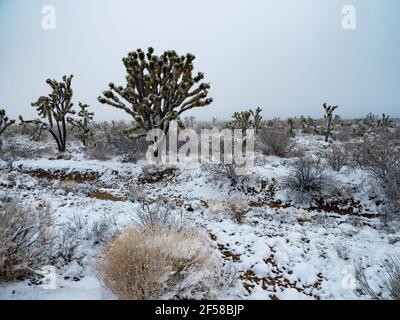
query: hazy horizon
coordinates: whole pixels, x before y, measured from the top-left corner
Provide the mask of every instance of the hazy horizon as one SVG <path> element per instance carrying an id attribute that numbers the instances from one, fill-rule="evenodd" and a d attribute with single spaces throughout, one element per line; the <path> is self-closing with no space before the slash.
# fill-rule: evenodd
<path id="1" fill-rule="evenodd" d="M 111 81 L 119 85 L 125 84 L 125 71 L 121 58 L 134 49 L 152 46 L 159 55 L 166 50 L 173 49 L 182 54 L 190 52 L 196 56 L 195 71 L 205 72 L 205 80 L 211 82 L 210 96 L 215 100 L 210 106 L 185 113 L 183 117 L 193 115 L 199 120 L 218 119 L 229 119 L 234 112 L 260 106 L 263 110 L 263 118 L 270 119 L 276 117 L 285 118 L 303 115 L 318 118 L 323 116 L 322 102 L 339 106 L 338 114 L 345 118 L 362 117 L 371 112 L 377 114 L 386 113 L 393 117 L 400 117 L 400 18 L 400 0 L 331 0 L 327 1 L 309 0 L 256 0 L 249 2 L 228 0 L 193 2 L 178 0 L 165 1 L 89 0 L 82 1 L 38 0 L 0 0 L 0 108 L 5 108 L 10 118 L 17 118 L 21 113 L 26 119 L 36 117 L 35 109 L 29 104 L 50 91 L 44 80 L 48 78 L 60 79 L 65 74 L 74 74 L 73 86 L 75 107 L 81 101 L 91 105 L 97 120 L 132 120 L 125 112 L 98 103 L 97 98 Z M 355 30 L 344 30 L 341 25 L 343 5 L 353 5 L 357 11 L 357 26 Z M 43 16 L 41 12 L 43 5 L 53 5 L 56 10 L 56 30 L 44 30 L 41 25 Z"/>

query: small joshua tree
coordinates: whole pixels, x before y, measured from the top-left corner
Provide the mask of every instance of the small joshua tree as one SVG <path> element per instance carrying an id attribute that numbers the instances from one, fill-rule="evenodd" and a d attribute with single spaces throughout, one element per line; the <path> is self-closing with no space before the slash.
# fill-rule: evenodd
<path id="1" fill-rule="evenodd" d="M 239 112 L 235 112 L 232 117 L 235 119 L 226 126 L 229 128 L 241 129 L 244 133 L 247 129 L 254 128 L 256 132 L 257 133 L 260 128 L 262 117 L 260 114 L 263 110 L 261 108 L 257 107 L 254 112 L 253 110 Z"/>
<path id="2" fill-rule="evenodd" d="M 264 118 L 261 115 L 262 109 L 258 107 L 254 110 L 256 111 L 250 110 L 249 110 L 253 118 L 253 124 L 255 131 L 256 135 L 258 133 L 261 125 L 262 118 Z"/>
<path id="3" fill-rule="evenodd" d="M 324 131 L 325 142 L 328 142 L 334 128 L 334 121 L 333 112 L 339 107 L 337 106 L 328 106 L 325 102 L 323 105 L 326 114 L 324 115 L 325 123 L 325 127 L 323 131 Z"/>
<path id="4" fill-rule="evenodd" d="M 71 87 L 72 75 L 68 77 L 64 75 L 63 82 L 58 82 L 55 80 L 47 79 L 46 82 L 51 87 L 52 91 L 48 96 L 42 96 L 35 102 L 30 105 L 36 108 L 39 115 L 42 119 L 46 119 L 47 123 L 43 121 L 38 120 L 47 125 L 47 129 L 56 141 L 59 152 L 66 152 L 67 130 L 67 123 L 66 119 L 68 114 L 74 114 L 72 100 L 73 92 Z"/>
<path id="5" fill-rule="evenodd" d="M 80 119 L 76 120 L 70 117 L 66 120 L 71 124 L 73 130 L 74 130 L 77 138 L 82 142 L 84 146 L 88 146 L 87 145 L 88 140 L 92 139 L 93 135 L 93 134 L 90 127 L 91 122 L 93 119 L 94 114 L 93 112 L 89 112 L 88 109 L 89 105 L 80 103 L 79 101 L 80 112 L 79 110 L 78 115 Z"/>
<path id="6" fill-rule="evenodd" d="M 302 120 L 303 133 L 306 133 L 311 134 L 312 130 L 315 134 L 321 135 L 320 130 L 318 127 L 318 121 L 310 117 L 306 118 L 302 117 L 301 122 Z"/>
<path id="7" fill-rule="evenodd" d="M 213 100 L 207 97 L 210 86 L 208 83 L 200 83 L 204 78 L 204 73 L 193 74 L 193 62 L 196 58 L 189 53 L 185 56 L 180 56 L 174 51 L 166 51 L 161 56 L 154 55 L 154 48 L 148 48 L 147 53 L 139 49 L 128 54 L 123 60 L 127 73 L 125 86 L 117 86 L 113 83 L 109 83 L 109 90 L 105 91 L 99 98 L 99 102 L 123 110 L 135 119 L 136 127 L 128 131 L 129 136 L 134 139 L 146 136 L 147 131 L 154 129 L 160 129 L 167 133 L 171 121 L 176 119 L 179 124 L 181 114 L 195 107 L 202 107 L 210 104 Z"/>
<path id="8" fill-rule="evenodd" d="M 287 122 L 289 129 L 289 133 L 291 137 L 295 137 L 296 133 L 295 132 L 294 125 L 295 127 L 295 120 L 293 118 L 289 118 L 288 117 Z"/>
<path id="9" fill-rule="evenodd" d="M 383 112 L 382 117 L 382 118 L 378 120 L 377 125 L 379 129 L 385 129 L 389 128 L 392 124 L 392 121 L 390 120 L 390 116 L 386 116 Z"/>
<path id="10" fill-rule="evenodd" d="M 22 126 L 24 134 L 27 134 L 32 140 L 37 141 L 39 140 L 45 130 L 47 130 L 47 124 L 43 122 L 39 119 L 29 120 L 24 120 L 22 116 L 19 116 L 20 122 L 19 126 Z"/>
<path id="11" fill-rule="evenodd" d="M 11 120 L 7 117 L 4 109 L 0 109 L 0 135 L 10 126 L 15 123 L 15 120 Z M 0 150 L 2 146 L 2 142 L 0 138 Z"/>

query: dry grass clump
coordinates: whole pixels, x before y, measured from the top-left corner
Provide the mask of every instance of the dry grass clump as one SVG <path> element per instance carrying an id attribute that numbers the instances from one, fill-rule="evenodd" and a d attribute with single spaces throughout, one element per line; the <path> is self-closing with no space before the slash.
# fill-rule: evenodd
<path id="1" fill-rule="evenodd" d="M 42 205 L 35 209 L 31 208 L 26 208 L 14 201 L 5 206 L 4 209 L 0 209 L 0 280 L 10 281 L 17 279 L 22 279 L 34 275 L 35 268 L 44 266 L 50 256 L 53 237 L 52 236 L 52 222 L 49 205 Z"/>
<path id="2" fill-rule="evenodd" d="M 243 220 L 248 212 L 250 211 L 248 202 L 244 199 L 236 197 L 234 197 L 227 200 L 227 209 L 229 214 L 239 223 L 243 223 Z"/>
<path id="3" fill-rule="evenodd" d="M 161 299 L 203 299 L 209 297 L 211 288 L 214 284 L 214 259 L 211 249 L 190 230 L 184 229 L 179 230 L 153 226 L 144 230 L 137 228 L 129 228 L 118 237 L 105 249 L 104 256 L 99 263 L 100 276 L 104 283 L 118 298 L 126 300 Z"/>

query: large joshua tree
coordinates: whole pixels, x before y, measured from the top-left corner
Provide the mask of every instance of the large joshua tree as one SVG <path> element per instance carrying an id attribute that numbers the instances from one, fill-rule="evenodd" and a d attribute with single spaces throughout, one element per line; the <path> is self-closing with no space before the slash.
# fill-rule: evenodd
<path id="1" fill-rule="evenodd" d="M 125 86 L 117 86 L 113 83 L 109 83 L 109 90 L 105 91 L 99 98 L 99 102 L 123 110 L 134 118 L 136 126 L 127 133 L 132 138 L 144 137 L 150 129 L 160 129 L 166 132 L 171 121 L 175 120 L 181 125 L 180 117 L 182 113 L 195 107 L 202 107 L 210 104 L 212 99 L 207 97 L 210 84 L 201 82 L 204 78 L 204 73 L 193 74 L 193 62 L 196 58 L 189 53 L 185 56 L 180 56 L 174 51 L 167 51 L 159 56 L 155 55 L 153 48 L 148 48 L 147 53 L 139 49 L 128 54 L 123 60 L 127 73 Z"/>
<path id="2" fill-rule="evenodd" d="M 73 92 L 71 86 L 71 82 L 73 77 L 72 75 L 68 77 L 64 75 L 63 82 L 58 82 L 55 80 L 47 79 L 46 82 L 51 87 L 52 91 L 48 96 L 42 96 L 35 102 L 30 105 L 36 107 L 38 114 L 42 119 L 46 119 L 46 122 L 39 120 L 46 125 L 47 129 L 56 141 L 59 152 L 66 152 L 67 130 L 67 115 L 76 113 L 72 109 L 73 105 L 72 100 Z"/>

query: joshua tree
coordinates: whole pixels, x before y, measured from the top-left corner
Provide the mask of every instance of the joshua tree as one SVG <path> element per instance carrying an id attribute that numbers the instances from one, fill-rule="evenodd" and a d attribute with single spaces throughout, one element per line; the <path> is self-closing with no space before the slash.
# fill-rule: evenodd
<path id="1" fill-rule="evenodd" d="M 310 132 L 314 131 L 314 133 L 319 135 L 321 134 L 319 129 L 317 120 L 314 119 L 310 117 L 306 118 L 303 117 L 301 118 L 303 130 L 304 133 L 312 133 Z"/>
<path id="2" fill-rule="evenodd" d="M 22 126 L 25 134 L 29 135 L 30 138 L 35 141 L 39 140 L 42 135 L 43 131 L 47 130 L 47 124 L 43 122 L 39 119 L 29 120 L 24 120 L 22 116 L 19 116 L 20 122 L 19 126 Z"/>
<path id="3" fill-rule="evenodd" d="M 204 78 L 203 72 L 193 76 L 193 62 L 196 58 L 189 53 L 185 56 L 180 56 L 174 51 L 166 51 L 161 56 L 154 55 L 154 48 L 148 48 L 147 53 L 139 49 L 128 54 L 123 60 L 127 73 L 125 86 L 117 86 L 113 83 L 109 83 L 109 90 L 105 91 L 99 98 L 99 102 L 123 110 L 134 118 L 137 126 L 128 132 L 129 136 L 134 139 L 145 136 L 147 131 L 157 128 L 166 132 L 171 121 L 175 120 L 181 124 L 180 117 L 182 113 L 195 107 L 202 107 L 210 104 L 213 100 L 207 97 L 210 84 L 201 82 Z"/>
<path id="4" fill-rule="evenodd" d="M 42 96 L 35 102 L 30 105 L 36 107 L 38 114 L 42 119 L 46 119 L 47 123 L 39 119 L 33 120 L 37 122 L 39 121 L 46 125 L 47 129 L 56 141 L 59 152 L 66 152 L 67 131 L 66 128 L 67 123 L 66 119 L 68 114 L 72 114 L 76 113 L 72 109 L 73 105 L 72 101 L 73 92 L 71 87 L 72 75 L 68 77 L 64 75 L 63 82 L 58 82 L 55 80 L 47 79 L 46 82 L 51 87 L 52 91 L 48 96 Z"/>
<path id="5" fill-rule="evenodd" d="M 293 118 L 289 118 L 288 117 L 287 122 L 289 129 L 289 133 L 291 137 L 295 137 L 296 134 L 295 133 L 294 127 L 295 123 L 295 120 Z"/>
<path id="6" fill-rule="evenodd" d="M 325 116 L 324 114 L 325 123 L 325 127 L 323 131 L 325 138 L 325 142 L 328 142 L 334 128 L 333 117 L 333 112 L 339 107 L 337 106 L 329 106 L 325 103 L 324 102 L 323 106 L 325 110 Z"/>
<path id="7" fill-rule="evenodd" d="M 89 105 L 80 103 L 79 101 L 79 104 L 80 110 L 77 115 L 81 118 L 77 120 L 69 117 L 67 120 L 72 126 L 72 129 L 75 130 L 76 137 L 82 142 L 84 146 L 86 146 L 89 139 L 93 138 L 93 134 L 90 127 L 90 124 L 93 119 L 94 114 L 93 112 L 89 112 L 88 109 Z"/>
<path id="8" fill-rule="evenodd" d="M 0 109 L 0 135 L 10 126 L 15 123 L 15 120 L 11 120 L 7 117 L 4 109 Z M 0 138 L 0 150 L 2 146 L 2 142 Z"/>
<path id="9" fill-rule="evenodd" d="M 256 135 L 259 131 L 260 127 L 262 118 L 264 118 L 261 115 L 262 109 L 258 107 L 254 110 L 256 111 L 250 110 L 249 110 L 253 118 L 253 123 Z"/>
<path id="10" fill-rule="evenodd" d="M 386 116 L 383 112 L 382 117 L 382 118 L 378 120 L 377 125 L 380 129 L 385 129 L 390 127 L 392 123 L 391 119 L 390 121 L 390 116 Z"/>
<path id="11" fill-rule="evenodd" d="M 227 127 L 232 128 L 241 129 L 244 133 L 247 129 L 254 128 L 256 132 L 257 133 L 260 127 L 262 117 L 260 114 L 262 110 L 261 108 L 257 107 L 254 112 L 253 110 L 239 112 L 235 112 L 232 117 L 235 119 L 227 125 Z"/>

